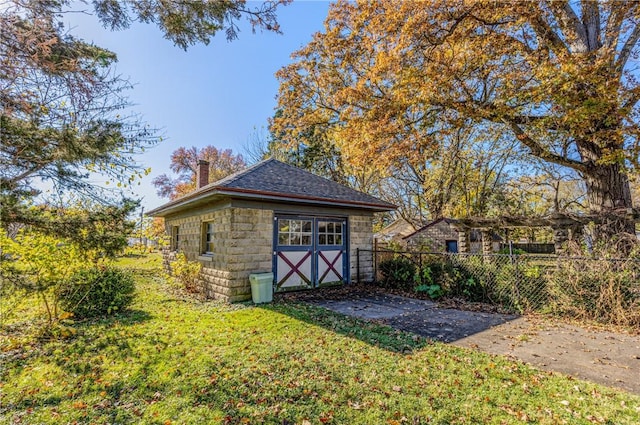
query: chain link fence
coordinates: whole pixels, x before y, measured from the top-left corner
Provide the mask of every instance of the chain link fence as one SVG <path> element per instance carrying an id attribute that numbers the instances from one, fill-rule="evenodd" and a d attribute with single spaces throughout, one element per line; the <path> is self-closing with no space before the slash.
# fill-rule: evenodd
<path id="1" fill-rule="evenodd" d="M 419 252 L 403 252 L 360 250 L 358 255 L 372 261 L 374 281 L 383 286 L 424 293 L 432 298 L 438 298 L 443 296 L 460 298 L 473 302 L 482 302 L 500 306 L 509 311 L 522 313 L 533 312 L 548 313 L 623 325 L 640 326 L 640 261 L 633 259 L 601 259 L 569 257 L 552 255 L 466 254 Z"/>

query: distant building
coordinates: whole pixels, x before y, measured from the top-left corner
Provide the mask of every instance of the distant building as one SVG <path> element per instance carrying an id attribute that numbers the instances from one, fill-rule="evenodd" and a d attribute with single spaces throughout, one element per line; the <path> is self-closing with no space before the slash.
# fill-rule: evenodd
<path id="1" fill-rule="evenodd" d="M 406 242 L 405 237 L 417 231 L 415 226 L 401 218 L 396 220 L 378 232 L 374 234 L 374 238 L 377 248 L 385 248 L 395 244 L 398 245 L 405 246 Z"/>
<path id="2" fill-rule="evenodd" d="M 436 252 L 445 252 L 458 253 L 458 232 L 454 227 L 458 220 L 450 218 L 441 218 L 431 222 L 412 233 L 404 237 L 404 239 L 408 247 L 425 251 Z M 469 233 L 470 248 L 470 252 L 475 253 L 482 252 L 482 236 L 480 231 L 472 229 Z M 494 232 L 491 233 L 492 243 L 492 249 L 495 253 L 500 249 L 500 245 L 502 238 Z"/>

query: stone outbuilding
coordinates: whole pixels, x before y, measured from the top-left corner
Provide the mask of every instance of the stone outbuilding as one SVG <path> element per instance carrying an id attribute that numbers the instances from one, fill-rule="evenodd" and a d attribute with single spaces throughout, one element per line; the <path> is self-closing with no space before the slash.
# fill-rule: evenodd
<path id="1" fill-rule="evenodd" d="M 467 249 L 460 249 L 459 226 L 459 221 L 451 218 L 440 218 L 427 224 L 404 238 L 408 247 L 431 252 L 448 252 L 452 253 L 465 252 L 478 253 L 483 251 L 483 239 L 489 248 L 488 252 L 495 252 L 499 250 L 502 239 L 499 235 L 492 231 L 482 232 L 476 229 L 471 229 L 467 232 L 469 240 Z"/>
<path id="2" fill-rule="evenodd" d="M 214 183 L 208 184 L 208 163 L 201 161 L 198 165 L 198 190 L 150 211 L 149 215 L 164 218 L 167 231 L 171 237 L 170 248 L 164 251 L 165 268 L 177 252 L 183 252 L 188 260 L 201 262 L 202 266 L 199 282 L 206 297 L 234 302 L 251 299 L 249 273 L 274 272 L 274 291 L 278 292 L 347 283 L 357 280 L 357 249 L 373 249 L 373 213 L 395 209 L 394 205 L 292 166 L 273 159 L 268 159 Z M 369 281 L 373 278 L 373 260 L 360 258 L 360 279 Z"/>

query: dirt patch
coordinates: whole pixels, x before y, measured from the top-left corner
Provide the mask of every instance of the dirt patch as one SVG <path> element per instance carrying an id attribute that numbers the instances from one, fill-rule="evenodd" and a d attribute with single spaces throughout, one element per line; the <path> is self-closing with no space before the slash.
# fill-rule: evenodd
<path id="1" fill-rule="evenodd" d="M 582 379 L 640 394 L 640 336 L 625 333 L 590 329 L 537 316 L 520 316 L 496 312 L 495 307 L 451 301 L 444 304 L 387 293 L 380 288 L 362 285 L 349 286 L 279 295 L 275 298 L 305 301 L 344 314 L 387 324 L 395 328 L 410 332 L 436 340 L 497 355 L 502 355 L 531 364 L 541 369 L 563 373 Z M 452 306 L 459 308 L 444 308 Z"/>

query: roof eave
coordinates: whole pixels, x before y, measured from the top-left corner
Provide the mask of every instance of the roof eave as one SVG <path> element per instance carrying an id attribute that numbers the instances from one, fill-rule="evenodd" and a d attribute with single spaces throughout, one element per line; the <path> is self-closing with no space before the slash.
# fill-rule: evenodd
<path id="1" fill-rule="evenodd" d="M 302 195 L 288 194 L 237 188 L 219 188 L 219 193 L 239 198 L 261 199 L 268 200 L 282 201 L 320 205 L 333 206 L 340 206 L 354 208 L 374 210 L 378 212 L 389 211 L 399 208 L 391 203 L 372 203 L 357 201 L 349 201 Z"/>
<path id="2" fill-rule="evenodd" d="M 306 204 L 360 209 L 375 212 L 382 212 L 391 211 L 399 208 L 392 204 L 385 204 L 369 203 L 354 201 L 345 201 L 298 195 L 286 195 L 274 193 L 244 189 L 217 187 L 206 187 L 205 190 L 191 194 L 154 209 L 147 213 L 151 216 L 164 217 L 172 213 L 177 212 L 195 203 L 203 200 L 208 197 L 213 197 L 218 195 L 241 199 L 288 202 L 300 204 Z"/>

